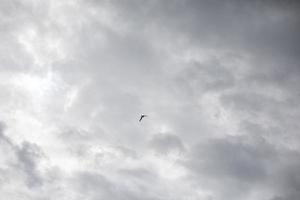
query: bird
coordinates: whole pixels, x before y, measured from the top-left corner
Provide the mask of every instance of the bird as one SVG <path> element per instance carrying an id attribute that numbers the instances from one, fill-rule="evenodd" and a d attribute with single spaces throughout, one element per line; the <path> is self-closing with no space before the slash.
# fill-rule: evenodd
<path id="1" fill-rule="evenodd" d="M 142 114 L 139 120 L 140 123 L 141 121 L 144 117 L 147 117 L 147 115 Z"/>

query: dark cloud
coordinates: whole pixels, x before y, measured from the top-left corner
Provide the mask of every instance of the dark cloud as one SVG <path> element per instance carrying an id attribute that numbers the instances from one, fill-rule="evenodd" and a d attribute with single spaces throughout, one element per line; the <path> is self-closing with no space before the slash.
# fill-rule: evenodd
<path id="1" fill-rule="evenodd" d="M 299 156 L 299 152 L 279 147 L 269 143 L 260 136 L 248 137 L 234 137 L 230 136 L 222 139 L 213 139 L 201 142 L 193 148 L 188 159 L 185 163 L 186 167 L 190 169 L 191 173 L 191 178 L 199 184 L 199 187 L 214 187 L 218 192 L 215 197 L 220 198 L 226 196 L 226 198 L 238 199 L 244 195 L 250 194 L 259 188 L 268 190 L 270 196 L 278 194 L 285 195 L 284 199 L 293 199 L 299 195 L 299 189 L 298 185 L 299 179 L 298 175 Z"/>
<path id="2" fill-rule="evenodd" d="M 30 187 L 43 185 L 43 179 L 39 171 L 38 170 L 38 163 L 42 156 L 42 153 L 40 149 L 36 144 L 32 144 L 25 141 L 22 145 L 16 152 L 19 162 L 19 164 L 21 168 L 26 174 L 28 185 Z"/>
<path id="3" fill-rule="evenodd" d="M 267 173 L 267 172 L 264 166 L 266 162 L 271 162 L 274 155 L 270 148 L 271 147 L 265 147 L 262 143 L 261 147 L 262 149 L 257 148 L 256 145 L 247 144 L 247 142 L 241 141 L 243 139 L 237 139 L 233 137 L 228 137 L 228 138 L 212 140 L 202 144 L 197 145 L 194 149 L 192 154 L 193 156 L 190 162 L 189 166 L 197 172 L 202 173 L 204 176 L 207 175 L 212 178 L 216 178 L 216 179 L 229 177 L 230 178 L 241 179 L 241 181 L 251 182 L 258 180 L 263 180 Z"/>

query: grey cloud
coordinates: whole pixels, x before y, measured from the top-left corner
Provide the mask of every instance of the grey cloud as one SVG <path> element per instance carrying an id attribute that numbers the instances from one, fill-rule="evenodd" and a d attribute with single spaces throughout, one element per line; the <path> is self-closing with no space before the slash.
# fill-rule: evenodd
<path id="1" fill-rule="evenodd" d="M 272 200 L 283 200 L 283 198 L 278 196 L 276 196 L 271 199 Z"/>
<path id="2" fill-rule="evenodd" d="M 104 198 L 125 200 L 136 199 L 150 200 L 151 199 L 155 200 L 156 199 L 161 199 L 155 194 L 150 194 L 146 191 L 142 191 L 141 189 L 148 190 L 145 188 L 139 188 L 138 185 L 136 186 L 130 184 L 122 185 L 127 180 L 119 180 L 119 183 L 113 182 L 104 176 L 99 174 L 84 172 L 81 173 L 79 172 L 73 181 L 77 182 L 74 185 L 76 189 L 80 191 L 80 194 L 76 198 L 96 199 L 100 199 Z"/>
<path id="3" fill-rule="evenodd" d="M 2 72 L 13 73 L 17 73 L 21 72 L 25 73 L 33 68 L 34 60 L 21 43 L 19 39 L 19 33 L 22 32 L 24 33 L 32 28 L 38 28 L 41 34 L 45 33 L 47 25 L 49 10 L 49 3 L 45 1 L 45 4 L 36 3 L 32 2 L 23 2 L 16 0 L 8 2 L 1 2 L 1 7 L 0 14 L 1 18 L 0 23 L 1 29 L 6 31 L 1 31 L 1 41 L 5 45 L 2 45 L 0 49 L 1 67 Z M 40 45 L 40 50 L 43 51 L 43 47 L 40 43 L 35 45 Z"/>
<path id="4" fill-rule="evenodd" d="M 6 143 L 11 144 L 12 142 L 11 141 L 4 133 L 6 126 L 6 124 L 4 122 L 0 121 L 0 141 L 4 141 Z"/>
<path id="5" fill-rule="evenodd" d="M 163 2 L 141 3 L 134 1 L 125 1 L 119 4 L 112 3 L 120 13 L 120 17 L 126 16 L 129 20 L 129 23 L 133 21 L 134 25 L 139 24 L 138 28 L 147 28 L 146 26 L 150 24 L 157 27 L 163 34 L 165 30 L 171 31 L 165 34 L 184 35 L 191 44 L 219 47 L 225 48 L 229 47 L 248 47 L 255 51 L 263 49 L 265 51 L 276 51 L 282 47 L 289 49 L 294 46 L 293 41 L 297 41 L 295 37 L 299 31 L 294 25 L 299 24 L 297 10 L 300 4 L 295 1 L 283 2 L 277 1 L 273 2 L 269 1 L 253 1 L 249 2 L 231 1 L 177 1 L 171 3 L 167 1 Z M 286 37 L 287 33 L 291 37 Z"/>
<path id="6" fill-rule="evenodd" d="M 180 138 L 175 135 L 171 134 L 155 134 L 149 142 L 149 146 L 157 153 L 162 155 L 166 155 L 174 153 L 180 154 L 181 153 L 184 151 L 184 147 L 183 143 Z"/>
<path id="7" fill-rule="evenodd" d="M 240 141 L 244 139 L 238 139 L 229 137 L 222 139 L 216 139 L 200 144 L 194 148 L 190 162 L 189 166 L 193 169 L 203 174 L 212 175 L 212 177 L 219 178 L 234 177 L 243 181 L 250 182 L 262 179 L 267 175 L 267 171 L 265 169 L 266 162 L 271 162 L 273 158 L 274 154 L 273 150 L 269 147 L 263 144 L 260 144 L 260 148 L 256 148 L 256 144 L 252 145 L 242 141 Z"/>
<path id="8" fill-rule="evenodd" d="M 38 165 L 40 160 L 43 156 L 41 149 L 35 144 L 24 141 L 21 146 L 18 145 L 7 136 L 4 133 L 3 128 L 5 125 L 1 121 L 0 130 L 0 142 L 4 141 L 2 145 L 1 153 L 3 153 L 1 161 L 3 166 L 7 171 L 8 174 L 13 174 L 16 172 L 11 172 L 10 169 L 11 168 L 17 172 L 23 173 L 26 177 L 24 180 L 28 187 L 41 186 L 43 183 L 43 179 L 42 175 L 38 170 Z"/>
<path id="9" fill-rule="evenodd" d="M 112 197 L 116 194 L 114 186 L 109 182 L 106 178 L 99 174 L 81 173 L 82 174 L 78 174 L 77 180 L 73 180 L 77 183 L 78 187 L 77 189 L 81 191 L 80 192 L 82 196 L 83 197 L 91 199 L 106 198 Z"/>
<path id="10" fill-rule="evenodd" d="M 153 183 L 157 180 L 158 176 L 159 175 L 155 174 L 151 171 L 146 169 L 140 168 L 136 169 L 123 169 L 119 170 L 120 173 L 125 176 L 133 177 L 142 181 L 149 182 L 147 183 L 151 182 Z"/>
<path id="11" fill-rule="evenodd" d="M 19 162 L 19 164 L 21 168 L 26 174 L 28 185 L 29 187 L 40 186 L 43 184 L 43 179 L 37 167 L 38 167 L 38 162 L 40 158 L 41 160 L 42 155 L 41 151 L 37 145 L 26 142 L 25 141 L 22 145 L 16 152 Z"/>
<path id="12" fill-rule="evenodd" d="M 123 146 L 119 146 L 121 145 L 117 146 L 116 145 L 116 149 L 120 150 L 125 157 L 129 157 L 134 159 L 138 158 L 138 156 L 137 152 L 130 148 Z"/>
<path id="13" fill-rule="evenodd" d="M 299 2 L 291 1 L 182 0 L 172 1 L 97 1 L 93 0 L 47 1 L 0 1 L 1 46 L 0 51 L 0 116 L 7 124 L 7 132 L 0 123 L 0 196 L 6 199 L 17 199 L 21 196 L 25 199 L 101 199 L 249 199 L 290 200 L 299 199 L 299 105 Z M 177 152 L 183 153 L 174 164 L 160 155 L 169 155 Z M 141 123 L 137 121 L 141 113 L 149 114 L 149 118 Z M 40 164 L 49 158 L 49 166 Z M 220 113 L 220 118 L 214 118 L 214 113 Z M 23 80 L 19 79 L 21 75 L 27 77 Z"/>
<path id="14" fill-rule="evenodd" d="M 300 156 L 297 145 L 292 140 L 298 140 L 297 134 L 295 134 L 293 129 L 286 133 L 286 129 L 285 125 L 280 123 L 273 126 L 269 126 L 266 124 L 256 124 L 245 121 L 241 123 L 240 131 L 245 132 L 252 136 L 252 140 L 255 138 L 259 138 L 264 141 L 268 141 L 268 144 L 266 144 L 273 152 L 272 154 L 274 158 L 272 163 L 271 162 L 264 166 L 268 173 L 264 186 L 266 186 L 272 190 L 274 194 L 274 199 L 297 199 L 299 195 L 299 176 L 296 174 L 299 174 L 299 156 Z M 256 150 L 263 149 L 257 145 Z M 268 160 L 268 155 L 263 158 Z M 296 149 L 290 147 L 296 146 Z"/>
<path id="15" fill-rule="evenodd" d="M 279 89 L 275 86 L 275 92 L 273 92 L 271 87 L 269 94 L 268 87 L 263 92 L 257 93 L 258 89 L 252 89 L 249 84 L 248 90 L 240 88 L 234 92 L 221 95 L 220 100 L 226 109 L 234 111 L 236 115 L 247 121 L 244 125 L 251 129 L 262 129 L 260 130 L 253 130 L 255 134 L 262 134 L 266 135 L 272 139 L 278 138 L 277 143 L 284 139 L 286 143 L 287 142 L 292 143 L 298 137 L 297 130 L 299 117 L 299 106 L 295 103 L 298 99 L 297 95 L 292 92 L 285 90 Z M 277 94 L 281 95 L 287 93 L 288 98 L 276 97 Z M 265 85 L 261 83 L 260 87 L 265 87 Z M 267 120 L 271 123 L 266 123 Z M 258 126 L 254 125 L 258 123 Z M 276 89 L 278 93 L 276 94 Z M 251 120 L 253 122 L 251 125 Z"/>
<path id="16" fill-rule="evenodd" d="M 283 199 L 293 200 L 298 198 L 300 194 L 299 192 L 300 186 L 299 167 L 300 165 L 299 160 L 300 156 L 299 152 L 295 151 L 284 151 L 280 152 L 280 158 L 278 161 L 277 165 L 274 166 L 273 177 L 270 178 L 271 185 L 275 190 L 276 188 L 275 194 L 276 194 L 283 197 Z"/>
<path id="17" fill-rule="evenodd" d="M 193 148 L 189 157 L 185 164 L 190 171 L 194 181 L 198 183 L 200 187 L 215 187 L 218 192 L 216 195 L 217 199 L 225 195 L 226 199 L 238 199 L 243 196 L 251 193 L 259 188 L 266 189 L 270 192 L 266 196 L 284 195 L 284 199 L 295 199 L 299 194 L 299 188 L 298 184 L 299 180 L 298 174 L 299 156 L 299 152 L 282 148 L 269 143 L 260 136 L 256 136 L 256 139 L 249 137 L 230 137 L 220 139 L 212 139 L 208 141 L 204 141 L 200 143 Z"/>
<path id="18" fill-rule="evenodd" d="M 212 60 L 202 63 L 194 62 L 187 66 L 184 70 L 180 72 L 178 79 L 182 82 L 187 82 L 189 87 L 191 87 L 190 90 L 196 92 L 201 93 L 209 91 L 223 91 L 233 87 L 235 83 L 235 79 L 233 74 L 224 66 L 216 59 L 210 59 Z"/>
<path id="19" fill-rule="evenodd" d="M 258 112 L 265 112 L 272 111 L 274 107 L 278 106 L 279 102 L 274 99 L 270 97 L 267 97 L 263 95 L 257 94 L 254 92 L 241 92 L 243 91 L 232 94 L 228 94 L 221 96 L 221 100 L 225 105 L 229 107 L 233 107 L 235 109 L 248 112 L 251 114 L 251 112 L 257 113 Z"/>

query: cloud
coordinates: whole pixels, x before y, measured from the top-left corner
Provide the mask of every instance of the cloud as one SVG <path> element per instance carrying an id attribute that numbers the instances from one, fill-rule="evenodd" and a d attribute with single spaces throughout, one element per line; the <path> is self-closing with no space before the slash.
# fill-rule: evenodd
<path id="1" fill-rule="evenodd" d="M 215 0 L 139 1 L 100 1 L 88 0 L 48 1 L 14 1 L 0 2 L 0 42 L 0 120 L 4 122 L 0 126 L 0 196 L 6 199 L 115 199 L 231 199 L 245 199 L 288 200 L 299 199 L 299 120 L 300 116 L 299 101 L 299 3 L 295 1 L 244 1 L 228 0 L 220 2 Z M 149 116 L 144 122 L 138 122 L 141 112 Z"/>
<path id="2" fill-rule="evenodd" d="M 29 187 L 38 185 L 42 185 L 43 181 L 43 180 L 37 169 L 38 163 L 38 161 L 42 155 L 41 151 L 37 145 L 26 142 L 25 141 L 19 149 L 18 149 L 16 153 L 18 157 L 18 159 L 22 169 L 23 169 L 27 176 L 27 180 L 28 184 Z"/>
<path id="3" fill-rule="evenodd" d="M 157 154 L 166 155 L 174 153 L 180 154 L 181 153 L 184 151 L 184 146 L 182 142 L 176 135 L 168 134 L 155 134 L 151 140 L 150 139 L 149 145 Z"/>
<path id="4" fill-rule="evenodd" d="M 1 131 L 0 138 L 4 146 L 3 151 L 7 151 L 7 153 L 2 155 L 3 156 L 2 161 L 4 161 L 3 164 L 8 172 L 10 174 L 10 170 L 14 170 L 18 172 L 24 173 L 25 177 L 23 180 L 29 188 L 30 187 L 38 186 L 42 185 L 43 179 L 42 175 L 38 169 L 39 162 L 42 158 L 42 152 L 40 148 L 36 144 L 30 143 L 26 141 L 22 143 L 22 146 L 17 144 L 4 134 L 3 124 L 2 122 L 0 130 Z"/>
<path id="5" fill-rule="evenodd" d="M 230 136 L 222 139 L 211 139 L 200 143 L 194 146 L 187 160 L 184 164 L 191 172 L 190 177 L 194 181 L 202 188 L 208 189 L 213 188 L 218 191 L 215 195 L 216 199 L 222 198 L 229 199 L 238 199 L 245 195 L 250 196 L 260 189 L 262 194 L 265 198 L 269 196 L 271 200 L 272 195 L 285 194 L 287 199 L 292 199 L 299 194 L 296 188 L 298 188 L 297 183 L 299 180 L 298 176 L 294 176 L 299 172 L 296 169 L 299 164 L 296 157 L 299 157 L 299 152 L 274 146 L 263 139 L 259 137 L 255 139 L 248 137 L 235 137 Z"/>

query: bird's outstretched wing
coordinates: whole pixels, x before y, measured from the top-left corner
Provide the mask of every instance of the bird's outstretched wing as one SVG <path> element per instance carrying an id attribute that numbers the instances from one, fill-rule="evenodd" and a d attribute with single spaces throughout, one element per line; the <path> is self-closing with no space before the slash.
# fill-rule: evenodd
<path id="1" fill-rule="evenodd" d="M 147 115 L 141 115 L 139 122 L 141 122 L 141 120 L 145 117 L 147 117 Z"/>
<path id="2" fill-rule="evenodd" d="M 141 121 L 142 120 L 144 116 L 142 114 L 139 120 L 140 123 Z"/>

